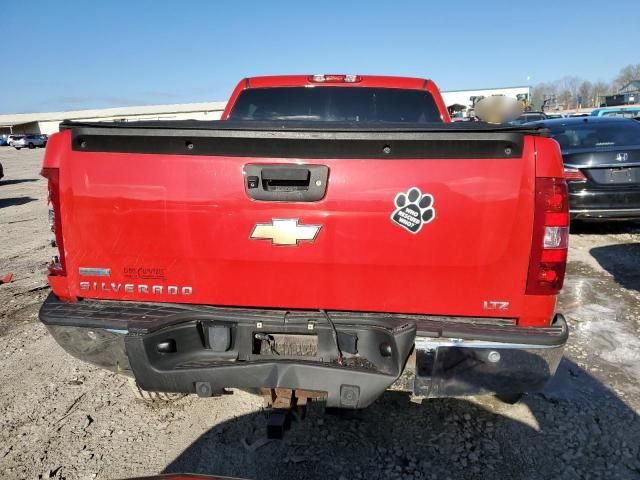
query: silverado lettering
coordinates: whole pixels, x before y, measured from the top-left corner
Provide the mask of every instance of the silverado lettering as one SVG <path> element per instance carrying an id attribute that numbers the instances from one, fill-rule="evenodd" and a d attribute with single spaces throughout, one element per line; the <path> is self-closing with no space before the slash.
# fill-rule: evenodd
<path id="1" fill-rule="evenodd" d="M 125 293 L 150 293 L 156 295 L 161 295 L 166 292 L 169 295 L 182 295 L 187 296 L 193 294 L 193 288 L 188 286 L 181 287 L 177 286 L 150 285 L 144 284 L 121 283 L 93 282 L 82 281 L 79 285 L 81 291 L 95 291 L 119 293 L 121 290 Z"/>
<path id="2" fill-rule="evenodd" d="M 388 389 L 401 390 L 416 399 L 483 394 L 511 395 L 541 390 L 558 366 L 568 335 L 566 321 L 554 309 L 565 275 L 568 232 L 568 197 L 559 145 L 538 128 L 451 121 L 436 84 L 426 79 L 356 75 L 294 75 L 243 79 L 234 90 L 220 121 L 63 122 L 48 142 L 42 173 L 47 179 L 58 254 L 49 266 L 50 293 L 39 316 L 62 347 L 83 359 L 133 377 L 142 390 L 213 395 L 228 387 L 250 389 L 324 398 L 328 407 L 364 408 Z"/>

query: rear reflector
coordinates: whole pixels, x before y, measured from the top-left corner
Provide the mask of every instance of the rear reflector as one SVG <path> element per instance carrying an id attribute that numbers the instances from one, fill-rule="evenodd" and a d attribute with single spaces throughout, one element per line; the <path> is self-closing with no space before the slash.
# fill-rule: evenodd
<path id="1" fill-rule="evenodd" d="M 557 294 L 562 288 L 566 267 L 569 231 L 568 194 L 566 181 L 562 178 L 536 178 L 534 224 L 531 252 L 526 292 L 530 295 L 542 295 Z"/>
<path id="2" fill-rule="evenodd" d="M 564 177 L 566 181 L 573 181 L 582 182 L 587 181 L 587 179 L 585 175 L 578 169 L 565 167 L 564 170 Z"/>

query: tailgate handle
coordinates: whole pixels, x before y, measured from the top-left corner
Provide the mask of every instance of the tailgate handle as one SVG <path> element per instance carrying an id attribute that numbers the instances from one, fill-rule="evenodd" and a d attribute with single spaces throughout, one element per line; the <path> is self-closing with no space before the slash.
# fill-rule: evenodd
<path id="1" fill-rule="evenodd" d="M 281 168 L 275 167 L 262 168 L 261 176 L 263 187 L 268 190 L 272 189 L 276 189 L 279 187 L 304 189 L 308 189 L 310 180 L 310 172 L 308 168 L 290 167 L 285 167 Z"/>
<path id="2" fill-rule="evenodd" d="M 328 167 L 323 165 L 302 165 L 280 164 L 276 165 L 248 164 L 244 167 L 245 189 L 248 196 L 254 200 L 269 201 L 311 202 L 320 200 L 325 196 L 328 177 Z"/>

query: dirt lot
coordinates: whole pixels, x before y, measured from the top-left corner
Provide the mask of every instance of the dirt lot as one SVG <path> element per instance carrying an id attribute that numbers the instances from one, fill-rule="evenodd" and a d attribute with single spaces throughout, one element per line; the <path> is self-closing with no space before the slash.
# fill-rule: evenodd
<path id="1" fill-rule="evenodd" d="M 43 152 L 0 147 L 0 161 L 5 167 L 5 180 L 0 182 L 0 273 L 14 272 L 14 282 L 0 287 L 0 478 L 116 478 L 165 472 L 198 472 L 261 479 L 366 479 L 389 478 L 418 479 L 547 479 L 640 479 L 640 225 L 573 225 L 568 279 L 558 308 L 567 314 L 572 331 L 569 346 L 557 377 L 543 394 L 530 395 L 517 405 L 506 405 L 490 397 L 410 403 L 405 396 L 389 393 L 364 412 L 344 417 L 313 411 L 304 422 L 294 424 L 284 441 L 264 442 L 265 419 L 260 399 L 241 392 L 215 399 L 186 398 L 166 407 L 151 407 L 135 402 L 125 379 L 79 362 L 63 352 L 36 318 L 39 305 L 48 292 L 45 281 L 45 263 L 50 256 L 45 184 L 38 174 Z"/>

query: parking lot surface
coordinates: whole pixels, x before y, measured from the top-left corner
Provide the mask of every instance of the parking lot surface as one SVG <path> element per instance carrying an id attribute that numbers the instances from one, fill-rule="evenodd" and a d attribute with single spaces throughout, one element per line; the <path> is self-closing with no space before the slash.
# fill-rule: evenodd
<path id="1" fill-rule="evenodd" d="M 126 379 L 76 360 L 65 353 L 36 319 L 39 305 L 48 293 L 44 267 L 50 255 L 45 182 L 38 174 L 44 150 L 20 150 L 0 146 L 0 163 L 4 165 L 5 179 L 0 182 L 0 275 L 12 271 L 15 281 L 0 288 L 0 478 L 118 478 L 167 472 L 195 472 L 259 479 L 448 479 L 634 479 L 640 476 L 640 224 L 607 223 L 572 225 L 568 277 L 557 309 L 566 314 L 572 333 L 559 373 L 543 393 L 529 395 L 516 405 L 503 404 L 492 397 L 433 400 L 414 405 L 404 395 L 387 393 L 369 409 L 350 415 L 331 415 L 312 409 L 304 421 L 295 423 L 282 441 L 265 441 L 266 418 L 260 398 L 238 391 L 218 398 L 204 399 L 190 396 L 169 405 L 152 407 L 135 401 Z"/>

